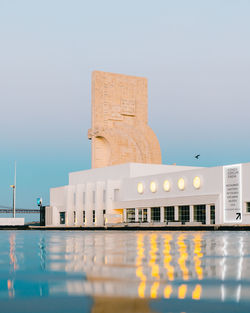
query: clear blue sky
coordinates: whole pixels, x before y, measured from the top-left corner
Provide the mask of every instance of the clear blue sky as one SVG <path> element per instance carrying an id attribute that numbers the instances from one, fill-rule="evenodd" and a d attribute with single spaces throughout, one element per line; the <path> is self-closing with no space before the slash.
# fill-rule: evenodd
<path id="1" fill-rule="evenodd" d="M 17 207 L 35 207 L 36 197 L 40 195 L 49 203 L 49 188 L 68 184 L 68 172 L 90 168 L 90 143 L 87 139 L 87 131 L 90 127 L 91 89 L 91 71 L 100 70 L 147 77 L 149 84 L 149 123 L 159 138 L 164 163 L 209 166 L 250 161 L 250 113 L 250 0 L 149 0 L 104 1 L 64 0 L 0 0 L 0 199 L 0 204 L 11 204 L 11 190 L 9 186 L 12 182 L 14 163 L 17 159 Z M 195 152 L 202 154 L 199 161 L 194 159 Z"/>

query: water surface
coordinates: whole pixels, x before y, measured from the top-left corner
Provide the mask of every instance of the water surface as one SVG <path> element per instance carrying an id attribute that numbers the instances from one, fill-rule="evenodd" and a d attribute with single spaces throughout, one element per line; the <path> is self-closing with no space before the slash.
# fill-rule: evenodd
<path id="1" fill-rule="evenodd" d="M 213 232 L 121 231 L 0 231 L 0 312 L 13 313 L 80 312 L 106 313 L 188 312 L 250 312 L 250 232 Z"/>

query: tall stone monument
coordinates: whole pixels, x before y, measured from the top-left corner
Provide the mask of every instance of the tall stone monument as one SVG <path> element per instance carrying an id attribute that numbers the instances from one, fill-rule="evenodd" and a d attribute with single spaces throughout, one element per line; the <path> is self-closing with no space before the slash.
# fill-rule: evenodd
<path id="1" fill-rule="evenodd" d="M 161 155 L 160 146 L 157 137 L 148 125 L 148 108 L 147 79 L 145 78 L 97 71 L 92 72 L 92 127 L 88 132 L 88 138 L 92 140 L 92 168 L 96 168 L 131 162 L 161 164 Z"/>

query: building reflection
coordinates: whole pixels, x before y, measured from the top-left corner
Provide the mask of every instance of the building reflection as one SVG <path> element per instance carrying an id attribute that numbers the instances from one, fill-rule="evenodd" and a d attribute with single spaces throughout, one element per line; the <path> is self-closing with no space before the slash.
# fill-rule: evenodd
<path id="1" fill-rule="evenodd" d="M 239 242 L 237 256 L 233 260 L 230 256 L 235 255 L 235 244 L 231 245 L 228 236 L 210 237 L 202 232 L 183 233 L 173 232 L 140 232 L 131 234 L 125 233 L 118 236 L 115 241 L 112 233 L 103 236 L 98 234 L 84 235 L 81 240 L 73 236 L 64 240 L 50 250 L 50 269 L 54 271 L 81 272 L 87 273 L 86 280 L 66 283 L 65 287 L 68 293 L 86 294 L 100 296 L 136 296 L 141 299 L 154 299 L 158 298 L 171 299 L 190 299 L 197 301 L 204 299 L 216 299 L 222 301 L 229 299 L 239 302 L 242 297 L 242 273 L 244 269 L 244 253 L 245 245 L 243 237 Z M 55 285 L 50 292 L 58 292 Z M 234 281 L 233 285 L 226 284 L 228 280 Z M 64 261 L 58 259 L 60 254 Z M 55 240 L 61 241 L 59 237 Z"/>
<path id="2" fill-rule="evenodd" d="M 244 236 L 239 233 L 233 240 L 229 233 L 212 236 L 204 232 L 124 232 L 120 233 L 114 232 L 82 232 L 62 233 L 55 232 L 48 236 L 41 236 L 37 250 L 31 252 L 36 255 L 41 273 L 48 274 L 49 279 L 43 283 L 32 283 L 30 288 L 40 295 L 89 295 L 96 299 L 100 297 L 135 298 L 143 300 L 160 299 L 173 300 L 173 299 L 197 301 L 207 299 L 222 301 L 232 300 L 238 302 L 248 298 L 250 287 L 246 282 L 250 280 L 250 274 L 247 256 L 250 255 L 250 247 Z M 9 235 L 9 261 L 10 273 L 22 271 L 22 262 L 18 261 L 15 232 Z M 13 298 L 20 290 L 12 275 L 6 282 L 8 296 Z M 25 250 L 23 260 L 31 255 Z"/>

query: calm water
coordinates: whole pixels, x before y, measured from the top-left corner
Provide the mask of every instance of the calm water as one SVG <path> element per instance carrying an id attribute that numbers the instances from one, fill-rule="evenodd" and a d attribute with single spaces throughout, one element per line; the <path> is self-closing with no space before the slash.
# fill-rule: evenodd
<path id="1" fill-rule="evenodd" d="M 56 231 L 0 231 L 0 313 L 25 312 L 36 313 L 79 312 L 110 313 L 189 312 L 250 312 L 250 233 L 246 232 L 150 232 Z"/>

